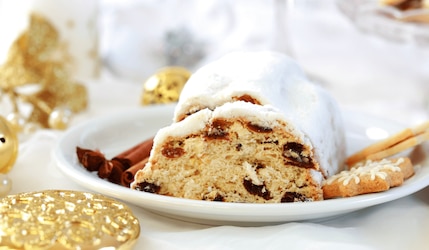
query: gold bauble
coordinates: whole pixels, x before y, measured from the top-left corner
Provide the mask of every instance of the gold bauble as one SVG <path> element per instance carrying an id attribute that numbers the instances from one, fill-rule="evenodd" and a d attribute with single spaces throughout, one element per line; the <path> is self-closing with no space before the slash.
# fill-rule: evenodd
<path id="1" fill-rule="evenodd" d="M 26 119 L 20 113 L 12 112 L 14 113 L 10 113 L 6 118 L 9 123 L 10 126 L 14 132 L 18 134 L 19 133 L 23 131 L 26 124 Z"/>
<path id="2" fill-rule="evenodd" d="M 55 129 L 64 130 L 67 128 L 71 118 L 72 114 L 72 113 L 69 109 L 65 108 L 58 108 L 60 107 L 56 108 L 50 113 L 48 121 L 49 127 Z"/>
<path id="3" fill-rule="evenodd" d="M 18 153 L 18 140 L 17 135 L 12 127 L 8 121 L 4 117 L 0 116 L 0 173 L 6 173 L 10 171 L 14 164 L 16 160 Z"/>
<path id="4" fill-rule="evenodd" d="M 120 202 L 102 195 L 84 192 L 63 190 L 47 190 L 42 191 L 10 195 L 0 200 L 0 242 L 4 249 L 104 249 L 118 250 L 131 249 L 136 243 L 140 232 L 139 220 L 134 216 L 131 209 L 124 204 Z"/>
<path id="5" fill-rule="evenodd" d="M 141 101 L 141 105 L 160 104 L 169 103 L 178 101 L 181 92 L 185 84 L 191 75 L 191 72 L 186 69 L 182 67 L 167 67 L 160 70 L 153 75 L 147 79 L 143 86 L 143 91 Z"/>

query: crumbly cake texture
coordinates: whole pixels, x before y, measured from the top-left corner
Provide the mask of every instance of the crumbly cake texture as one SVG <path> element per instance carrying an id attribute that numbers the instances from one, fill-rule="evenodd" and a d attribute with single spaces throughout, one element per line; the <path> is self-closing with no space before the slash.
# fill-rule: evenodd
<path id="1" fill-rule="evenodd" d="M 324 90 L 308 81 L 298 66 L 286 55 L 270 52 L 234 52 L 202 68 L 192 75 L 182 91 L 175 113 L 172 124 L 158 131 L 154 139 L 154 143 L 148 163 L 143 169 L 137 172 L 131 188 L 143 191 L 172 196 L 193 199 L 232 202 L 285 202 L 323 200 L 322 183 L 324 179 L 342 170 L 345 152 L 344 132 L 341 115 L 337 104 Z"/>
<path id="2" fill-rule="evenodd" d="M 325 199 L 340 197 L 349 197 L 362 194 L 380 192 L 388 190 L 393 187 L 399 186 L 403 184 L 403 182 L 414 174 L 414 168 L 409 158 L 403 157 L 404 158 L 384 159 L 376 161 L 368 160 L 356 164 L 349 170 L 345 170 L 337 174 L 332 176 L 325 181 L 323 186 L 324 196 Z"/>

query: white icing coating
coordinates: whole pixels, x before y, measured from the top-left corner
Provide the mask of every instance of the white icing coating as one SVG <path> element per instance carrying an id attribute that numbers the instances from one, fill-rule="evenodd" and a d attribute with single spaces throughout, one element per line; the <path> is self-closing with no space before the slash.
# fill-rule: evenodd
<path id="1" fill-rule="evenodd" d="M 214 111 L 206 108 L 188 117 L 180 122 L 173 123 L 169 126 L 163 128 L 158 131 L 154 139 L 154 147 L 166 140 L 168 136 L 179 137 L 184 136 L 202 131 L 206 126 L 209 123 L 213 120 L 219 118 L 227 118 L 225 119 L 233 118 L 244 117 L 249 121 L 264 127 L 274 127 L 279 125 L 277 121 L 285 119 L 284 115 L 275 108 L 269 105 L 262 106 L 240 101 L 228 103 L 216 108 Z M 293 127 L 295 126 L 291 125 L 285 128 L 289 133 L 293 134 L 306 143 L 308 143 L 307 139 L 302 132 L 301 132 Z"/>
<path id="2" fill-rule="evenodd" d="M 310 140 L 324 176 L 329 176 L 336 173 L 342 169 L 345 155 L 344 129 L 340 112 L 336 102 L 320 87 L 310 82 L 296 63 L 288 57 L 280 53 L 265 51 L 257 52 L 233 52 L 203 67 L 193 74 L 184 87 L 175 110 L 174 120 L 178 121 L 183 115 L 195 109 L 208 108 L 219 112 L 215 108 L 232 101 L 234 97 L 238 97 L 247 94 L 256 99 L 263 105 L 276 108 L 283 116 L 285 122 L 294 126 L 293 130 L 297 133 L 296 136 L 302 138 L 304 134 L 307 142 Z M 249 113 L 245 108 L 234 114 L 238 116 Z M 259 115 L 259 120 L 266 120 L 265 113 Z M 252 109 L 255 109 L 256 105 L 252 105 Z"/>
<path id="3" fill-rule="evenodd" d="M 209 109 L 205 109 L 198 112 L 181 122 L 173 123 L 169 126 L 160 129 L 154 138 L 153 150 L 158 144 L 162 144 L 169 136 L 179 137 L 194 133 L 198 131 L 203 130 L 209 121 L 211 117 L 213 112 Z"/>
<path id="4" fill-rule="evenodd" d="M 311 169 L 310 172 L 311 175 L 314 182 L 315 181 L 318 185 L 322 185 L 324 180 L 325 180 L 322 174 L 320 174 L 322 173 L 313 169 Z"/>
<path id="5" fill-rule="evenodd" d="M 341 182 L 345 186 L 349 184 L 353 179 L 356 184 L 359 184 L 361 178 L 369 175 L 371 180 L 375 180 L 376 177 L 380 178 L 384 180 L 387 176 L 387 171 L 397 172 L 401 171 L 400 164 L 404 162 L 404 158 L 399 158 L 396 162 L 392 162 L 386 159 L 376 162 L 370 160 L 363 162 L 358 163 L 348 171 L 343 171 L 335 175 L 330 177 L 326 182 L 327 184 L 331 184 L 336 181 Z"/>
<path id="6" fill-rule="evenodd" d="M 231 97 L 248 94 L 257 99 L 263 104 L 282 104 L 284 99 L 291 98 L 295 96 L 288 85 L 293 85 L 297 87 L 296 82 L 302 82 L 307 81 L 305 76 L 296 63 L 284 55 L 271 52 L 233 52 L 201 68 L 191 76 L 182 91 L 175 113 L 175 121 L 181 115 L 185 113 L 197 105 L 199 105 L 212 109 L 225 103 L 231 101 Z M 280 108 L 283 105 L 273 105 Z M 305 91 L 304 88 L 299 91 Z M 301 109 L 305 110 L 305 106 Z"/>

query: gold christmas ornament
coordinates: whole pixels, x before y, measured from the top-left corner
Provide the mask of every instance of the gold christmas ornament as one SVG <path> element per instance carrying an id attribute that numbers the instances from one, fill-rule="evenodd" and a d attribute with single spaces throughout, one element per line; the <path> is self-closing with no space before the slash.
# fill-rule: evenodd
<path id="1" fill-rule="evenodd" d="M 18 139 L 16 134 L 9 122 L 4 118 L 0 115 L 0 173 L 6 173 L 10 171 L 14 164 L 16 160 L 18 153 Z"/>
<path id="2" fill-rule="evenodd" d="M 61 130 L 66 129 L 68 125 L 72 115 L 72 112 L 69 110 L 70 109 L 57 107 L 50 113 L 48 121 L 49 127 L 56 129 L 60 129 Z"/>
<path id="3" fill-rule="evenodd" d="M 0 244 L 7 249 L 119 249 L 132 249 L 140 235 L 140 227 L 138 219 L 134 216 L 130 208 L 120 202 L 102 195 L 76 191 L 56 190 L 48 190 L 38 192 L 22 193 L 8 196 L 0 200 Z"/>
<path id="4" fill-rule="evenodd" d="M 143 91 L 141 101 L 142 105 L 158 104 L 169 103 L 178 101 L 181 92 L 185 84 L 191 75 L 191 72 L 185 68 L 181 67 L 167 67 L 160 70 L 153 75 L 147 79 L 143 86 Z"/>
<path id="5" fill-rule="evenodd" d="M 9 123 L 10 124 L 12 129 L 15 133 L 19 133 L 23 131 L 26 124 L 26 120 L 25 120 L 24 116 L 19 113 L 12 112 L 14 113 L 10 113 L 6 118 Z"/>
<path id="6" fill-rule="evenodd" d="M 25 120 L 26 123 L 37 123 L 46 128 L 65 128 L 64 124 L 57 126 L 51 127 L 49 123 L 49 119 L 52 112 L 58 107 L 66 107 L 73 113 L 81 111 L 87 107 L 87 93 L 86 89 L 82 84 L 75 82 L 69 74 L 69 57 L 66 44 L 59 43 L 59 35 L 56 29 L 44 17 L 32 13 L 28 29 L 21 35 L 17 39 L 12 45 L 9 51 L 8 57 L 4 64 L 0 66 L 0 94 L 8 96 L 13 106 L 12 114 L 22 114 L 19 104 L 30 104 L 32 108 L 31 112 Z M 25 86 L 32 90 L 31 92 L 25 91 Z M 21 122 L 16 122 L 16 125 L 21 125 Z"/>

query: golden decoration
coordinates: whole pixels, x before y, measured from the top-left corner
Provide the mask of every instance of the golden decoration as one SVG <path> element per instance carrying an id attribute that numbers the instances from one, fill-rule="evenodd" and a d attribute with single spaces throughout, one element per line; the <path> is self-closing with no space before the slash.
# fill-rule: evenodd
<path id="1" fill-rule="evenodd" d="M 4 118 L 0 115 L 0 173 L 6 173 L 10 171 L 14 164 L 16 160 L 18 153 L 18 139 L 16 134 L 9 122 Z"/>
<path id="2" fill-rule="evenodd" d="M 0 173 L 0 198 L 5 196 L 9 193 L 12 188 L 12 182 L 10 178 L 7 175 L 3 174 Z"/>
<path id="3" fill-rule="evenodd" d="M 56 107 L 64 107 L 68 109 L 72 112 L 79 112 L 87 107 L 87 92 L 85 87 L 81 84 L 74 81 L 68 72 L 70 72 L 69 65 L 70 57 L 67 53 L 67 44 L 61 44 L 59 41 L 59 35 L 56 29 L 43 17 L 33 13 L 30 17 L 30 21 L 28 29 L 22 34 L 17 39 L 12 45 L 9 51 L 7 60 L 0 68 L 0 94 L 8 96 L 13 106 L 13 113 L 21 114 L 19 104 L 20 102 L 30 104 L 32 108 L 31 114 L 27 117 L 26 122 L 32 122 L 40 124 L 43 127 L 49 128 L 49 116 Z M 32 93 L 27 93 L 29 88 L 32 88 Z"/>
<path id="4" fill-rule="evenodd" d="M 185 84 L 191 75 L 191 73 L 186 68 L 180 67 L 167 67 L 160 70 L 146 80 L 143 87 L 143 91 L 141 101 L 142 105 L 158 104 L 169 103 L 178 101 L 181 92 Z"/>
<path id="5" fill-rule="evenodd" d="M 130 208 L 124 204 L 102 195 L 76 191 L 56 190 L 48 190 L 37 192 L 23 193 L 7 196 L 0 201 L 0 244 L 7 249 L 110 249 L 131 249 L 136 243 L 140 233 L 140 227 L 138 219 L 134 216 Z"/>

